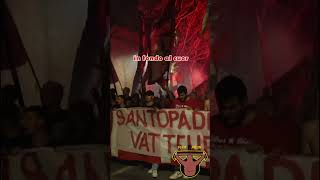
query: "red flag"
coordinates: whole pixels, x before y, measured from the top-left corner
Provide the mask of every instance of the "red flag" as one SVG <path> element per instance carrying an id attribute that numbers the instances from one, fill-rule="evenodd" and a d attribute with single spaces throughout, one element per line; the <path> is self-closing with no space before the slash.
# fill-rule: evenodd
<path id="1" fill-rule="evenodd" d="M 170 52 L 173 36 L 172 37 L 173 30 L 173 26 L 171 26 L 172 13 L 173 8 L 171 8 L 172 4 L 167 0 L 161 1 L 154 1 L 150 2 L 142 1 L 139 2 L 139 10 L 141 13 L 142 27 L 141 25 L 140 40 L 141 45 L 140 48 L 140 55 L 159 55 L 164 56 L 168 52 Z M 164 61 L 160 62 L 154 62 L 148 61 L 147 69 L 142 79 L 143 85 L 147 80 L 149 85 L 156 83 L 163 84 L 165 83 L 168 77 L 165 73 L 169 70 L 169 63 Z M 146 64 L 143 62 L 139 62 L 136 75 L 138 76 L 142 76 L 144 68 Z M 139 82 L 137 77 L 135 80 L 135 84 Z M 160 50 L 163 53 L 159 53 Z"/>
<path id="2" fill-rule="evenodd" d="M 72 79 L 70 93 L 70 102 L 76 101 L 80 99 L 91 99 L 91 93 L 92 89 L 98 89 L 97 84 L 101 84 L 101 82 L 103 71 L 106 71 L 106 67 L 102 61 L 107 61 L 108 57 L 105 57 L 107 53 L 109 57 L 108 50 L 109 42 L 109 26 L 108 3 L 106 0 L 88 0 L 88 13 L 86 23 L 83 32 L 79 47 L 78 48 L 76 58 L 73 69 Z M 97 66 L 103 68 L 96 68 Z"/>
<path id="3" fill-rule="evenodd" d="M 314 31 L 315 27 L 315 9 L 313 0 L 294 0 L 286 2 L 278 1 L 266 0 L 257 15 L 258 28 L 260 37 L 263 68 L 266 82 L 272 92 L 274 102 L 277 106 L 279 113 L 284 115 L 286 119 L 295 119 L 303 112 L 305 104 L 306 95 L 313 94 L 312 90 L 312 75 L 314 71 L 313 67 L 315 63 L 314 45 L 316 40 Z"/>
<path id="4" fill-rule="evenodd" d="M 257 25 L 259 32 L 259 36 L 261 47 L 262 62 L 266 83 L 269 85 L 276 81 L 298 64 L 306 57 L 313 57 L 314 33 L 315 26 L 313 0 L 294 0 L 286 2 L 270 0 L 265 0 L 261 8 L 257 13 Z"/>
<path id="5" fill-rule="evenodd" d="M 26 51 L 24 47 L 18 31 L 13 19 L 4 0 L 0 0 L 0 55 L 0 70 L 9 69 L 13 67 L 17 67 L 22 65 L 26 63 L 28 60 L 28 56 Z"/>

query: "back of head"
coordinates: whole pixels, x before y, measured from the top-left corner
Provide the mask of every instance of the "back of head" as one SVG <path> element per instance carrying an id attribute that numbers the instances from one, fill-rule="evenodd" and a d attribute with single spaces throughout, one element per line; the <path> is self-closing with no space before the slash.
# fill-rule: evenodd
<path id="1" fill-rule="evenodd" d="M 220 104 L 231 98 L 236 97 L 240 100 L 241 103 L 245 103 L 247 100 L 247 89 L 245 85 L 242 80 L 237 77 L 233 76 L 228 76 L 224 78 L 219 82 L 218 83 L 215 90 L 216 97 L 218 104 Z"/>
<path id="2" fill-rule="evenodd" d="M 185 93 L 183 94 L 187 94 L 187 88 L 186 87 L 182 85 L 183 86 L 179 86 L 177 90 L 178 94 Z"/>
<path id="3" fill-rule="evenodd" d="M 123 89 L 123 95 L 128 96 L 130 93 L 130 88 L 126 87 Z"/>
<path id="4" fill-rule="evenodd" d="M 149 90 L 145 92 L 145 96 L 154 96 L 154 92 L 150 90 Z"/>

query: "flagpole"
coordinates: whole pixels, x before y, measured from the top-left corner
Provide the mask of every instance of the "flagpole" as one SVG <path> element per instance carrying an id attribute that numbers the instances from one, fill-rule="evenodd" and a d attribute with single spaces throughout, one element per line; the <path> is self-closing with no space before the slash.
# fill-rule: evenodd
<path id="1" fill-rule="evenodd" d="M 118 79 L 118 81 L 120 85 L 121 91 L 123 91 L 123 89 L 120 79 Z M 114 84 L 116 90 L 117 92 L 116 86 L 116 84 L 114 83 L 116 83 L 114 79 L 114 75 L 112 73 L 112 76 Z M 115 71 L 114 65 L 113 64 L 110 58 L 110 62 L 112 66 L 114 71 Z M 119 93 L 117 93 L 117 94 L 118 94 Z"/>
<path id="2" fill-rule="evenodd" d="M 36 83 L 39 90 L 41 89 L 41 86 L 38 78 L 35 71 L 33 66 L 29 58 L 28 57 L 27 61 L 29 65 L 34 78 L 35 78 Z"/>
<path id="3" fill-rule="evenodd" d="M 114 67 L 111 61 L 111 58 L 110 61 L 111 67 L 114 69 L 111 70 L 111 75 L 115 90 L 116 90 L 116 95 L 118 95 L 117 86 L 116 88 L 116 83 L 115 79 L 114 74 L 112 71 L 115 71 Z M 120 83 L 120 80 L 119 81 Z"/>
<path id="4" fill-rule="evenodd" d="M 8 58 L 8 60 L 10 67 L 11 74 L 14 82 L 15 88 L 17 88 L 18 92 L 19 92 L 18 97 L 19 104 L 23 107 L 25 107 L 25 105 L 23 97 L 21 88 L 20 83 L 16 69 L 14 64 L 13 63 L 14 60 L 13 59 L 11 56 L 11 53 L 7 53 Z M 8 40 L 9 42 L 8 36 L 5 40 L 5 44 L 7 48 L 6 49 L 7 52 L 9 51 L 8 49 L 9 45 L 8 47 Z"/>

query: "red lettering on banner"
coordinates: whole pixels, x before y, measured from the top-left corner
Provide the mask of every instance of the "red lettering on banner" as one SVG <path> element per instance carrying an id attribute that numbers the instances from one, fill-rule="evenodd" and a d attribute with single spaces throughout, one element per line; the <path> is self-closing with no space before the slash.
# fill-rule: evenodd
<path id="1" fill-rule="evenodd" d="M 221 170 L 220 166 L 219 161 L 212 156 L 211 155 L 210 161 L 210 165 L 211 163 L 210 168 L 211 166 L 210 171 L 210 177 L 212 177 L 212 180 L 219 180 L 221 174 Z"/>
<path id="2" fill-rule="evenodd" d="M 181 146 L 184 144 L 181 144 L 181 139 L 183 138 L 184 140 L 185 136 L 186 135 L 177 135 L 177 146 Z"/>
<path id="3" fill-rule="evenodd" d="M 41 166 L 40 161 L 38 157 L 36 152 L 33 152 L 24 154 L 21 160 L 21 169 L 24 175 L 26 180 L 48 180 L 48 176 L 44 173 Z"/>
<path id="4" fill-rule="evenodd" d="M 168 119 L 168 115 L 166 111 L 162 110 L 160 110 L 160 112 L 159 110 L 157 114 L 158 126 L 161 128 L 166 128 L 166 125 L 167 127 L 169 123 Z M 164 114 L 165 116 L 165 118 L 161 118 L 160 115 L 160 114 Z M 167 122 L 165 124 L 161 124 L 162 120 L 164 120 Z"/>
<path id="5" fill-rule="evenodd" d="M 134 138 L 133 132 L 131 130 L 130 133 L 131 131 L 131 136 L 132 142 L 134 146 L 134 148 L 137 148 L 138 143 L 140 139 L 142 132 L 140 131 L 137 137 L 138 138 Z"/>
<path id="6" fill-rule="evenodd" d="M 155 127 L 154 116 L 155 111 L 153 110 L 147 110 L 147 113 L 150 113 L 151 119 L 152 127 Z"/>
<path id="7" fill-rule="evenodd" d="M 85 174 L 86 180 L 98 180 L 100 179 L 93 167 L 92 163 L 91 162 L 91 158 L 90 153 L 85 153 L 84 156 L 84 164 Z"/>
<path id="8" fill-rule="evenodd" d="M 128 117 L 126 124 L 127 126 L 130 122 L 131 123 L 135 126 L 137 126 L 134 120 L 134 114 L 132 109 L 130 112 L 130 114 L 129 112 L 127 119 Z"/>
<path id="9" fill-rule="evenodd" d="M 199 111 L 193 111 L 193 119 L 192 117 L 193 121 L 193 128 L 199 130 L 204 129 L 205 127 L 206 121 L 204 113 Z M 198 118 L 197 120 L 197 116 L 200 116 L 201 118 L 201 125 L 198 125 L 197 122 Z"/>
<path id="10" fill-rule="evenodd" d="M 189 135 L 187 135 L 187 141 L 188 145 L 192 145 L 191 138 L 191 136 Z"/>
<path id="11" fill-rule="evenodd" d="M 75 180 L 79 179 L 77 177 L 75 166 L 75 162 L 74 157 L 70 154 L 69 153 L 64 161 L 63 165 L 58 168 L 57 177 L 56 175 L 56 180 L 61 180 L 65 179 L 64 174 L 68 173 L 68 180 Z"/>
<path id="12" fill-rule="evenodd" d="M 188 128 L 190 131 L 191 127 L 188 121 L 186 116 L 185 111 L 182 111 L 180 117 L 180 121 L 178 127 L 178 129 L 180 129 L 184 126 L 187 126 L 187 130 Z"/>
<path id="13" fill-rule="evenodd" d="M 275 180 L 274 172 L 274 168 L 276 167 L 280 167 L 288 169 L 289 172 L 291 172 L 293 179 L 294 180 L 305 180 L 304 174 L 300 167 L 294 161 L 283 158 L 274 158 L 266 157 L 266 159 L 264 161 L 264 179 L 267 180 Z"/>
<path id="14" fill-rule="evenodd" d="M 178 120 L 179 118 L 179 113 L 176 111 L 170 111 L 172 110 L 168 111 L 168 114 L 170 123 L 170 127 L 173 128 L 173 122 Z"/>
<path id="15" fill-rule="evenodd" d="M 146 147 L 146 149 L 149 153 L 149 150 L 147 138 L 147 134 L 145 133 L 144 132 L 141 138 L 139 149 L 140 150 L 143 148 L 141 147 Z"/>
<path id="16" fill-rule="evenodd" d="M 137 121 L 137 125 L 138 125 L 140 121 L 144 127 L 147 127 L 146 116 L 145 115 L 145 111 L 143 111 L 143 118 L 141 118 L 141 117 L 138 110 L 136 110 Z"/>
<path id="17" fill-rule="evenodd" d="M 312 168 L 311 172 L 312 180 L 319 180 L 319 161 L 314 162 L 312 164 Z"/>
<path id="18" fill-rule="evenodd" d="M 232 155 L 228 161 L 227 166 L 226 164 L 225 176 L 225 180 L 235 180 L 233 179 L 241 180 L 245 180 L 245 177 L 243 173 L 243 169 L 242 169 L 239 156 L 234 154 L 235 155 Z"/>
<path id="19" fill-rule="evenodd" d="M 197 146 L 201 146 L 201 135 L 197 135 Z"/>
<path id="20" fill-rule="evenodd" d="M 125 121 L 125 118 L 123 112 L 120 110 L 119 110 L 115 113 L 117 114 L 118 122 L 117 120 L 118 125 L 123 125 Z"/>
<path id="21" fill-rule="evenodd" d="M 171 150 L 171 139 L 175 137 L 175 135 L 163 135 L 163 137 L 168 138 L 168 142 L 167 140 L 168 144 L 168 153 L 171 154 L 172 153 Z"/>
<path id="22" fill-rule="evenodd" d="M 149 133 L 148 135 L 152 136 L 152 152 L 155 152 L 155 146 L 156 142 L 154 141 L 156 141 L 156 137 L 158 137 L 159 139 L 160 135 L 161 134 Z"/>

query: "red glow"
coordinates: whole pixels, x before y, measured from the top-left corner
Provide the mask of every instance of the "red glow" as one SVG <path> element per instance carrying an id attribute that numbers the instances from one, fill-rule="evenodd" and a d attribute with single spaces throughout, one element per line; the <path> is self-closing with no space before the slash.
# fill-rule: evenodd
<path id="1" fill-rule="evenodd" d="M 177 15 L 176 22 L 176 33 L 178 39 L 173 50 L 173 55 L 190 56 L 189 62 L 178 63 L 178 68 L 177 73 L 174 77 L 178 84 L 183 84 L 189 89 L 193 89 L 197 86 L 203 82 L 208 79 L 209 65 L 209 43 L 208 32 L 204 35 L 200 35 L 202 21 L 206 11 L 206 6 L 207 2 L 202 0 L 200 1 L 188 0 L 182 2 L 179 6 L 180 10 Z"/>

